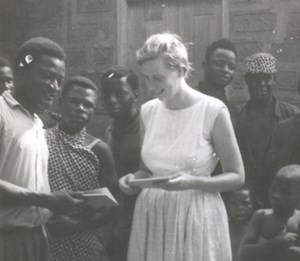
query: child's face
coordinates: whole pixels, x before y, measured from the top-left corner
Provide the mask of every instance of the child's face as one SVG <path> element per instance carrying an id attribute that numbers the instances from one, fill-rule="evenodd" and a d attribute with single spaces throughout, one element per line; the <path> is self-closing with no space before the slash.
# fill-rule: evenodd
<path id="1" fill-rule="evenodd" d="M 227 210 L 230 221 L 236 223 L 240 223 L 247 222 L 250 218 L 253 212 L 253 206 L 250 198 L 250 194 L 248 190 L 244 189 L 245 190 L 240 190 L 231 192 L 226 203 Z"/>
<path id="2" fill-rule="evenodd" d="M 0 67 L 0 96 L 4 91 L 8 90 L 12 90 L 14 86 L 13 81 L 13 73 L 11 68 L 6 66 L 4 67 Z"/>
<path id="3" fill-rule="evenodd" d="M 283 178 L 275 178 L 271 186 L 269 194 L 270 202 L 273 210 L 275 214 L 277 214 L 281 216 L 287 217 L 293 214 L 295 207 L 296 200 L 296 196 L 292 186 L 291 181 L 282 179 Z"/>

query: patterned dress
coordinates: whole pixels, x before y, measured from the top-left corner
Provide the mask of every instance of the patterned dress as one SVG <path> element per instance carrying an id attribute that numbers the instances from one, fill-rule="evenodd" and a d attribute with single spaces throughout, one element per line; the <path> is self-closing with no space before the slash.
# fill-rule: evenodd
<path id="1" fill-rule="evenodd" d="M 97 156 L 88 148 L 84 144 L 87 130 L 83 129 L 80 133 L 73 135 L 69 135 L 56 127 L 47 131 L 47 141 L 49 149 L 49 167 L 48 171 L 50 186 L 52 191 L 56 191 L 64 189 L 76 191 L 81 191 L 95 189 L 101 187 L 99 181 L 99 162 Z M 53 261 L 93 261 L 106 260 L 105 258 L 100 229 L 90 230 L 80 233 L 75 233 L 65 236 L 60 236 L 50 235 L 51 240 L 50 243 Z"/>
<path id="2" fill-rule="evenodd" d="M 231 261 L 231 250 L 227 216 L 224 205 L 219 193 L 209 193 L 198 190 L 170 191 L 152 188 L 153 189 L 143 189 L 138 198 L 136 204 L 128 254 L 128 261 Z M 201 100 L 186 109 L 176 110 L 168 110 L 159 99 L 152 100 L 143 105 L 141 113 L 143 122 L 145 126 L 145 134 L 142 149 L 142 158 L 146 166 L 150 169 L 154 176 L 166 176 L 181 172 L 201 176 L 210 176 L 218 161 L 212 142 L 211 133 L 216 118 L 221 110 L 227 110 L 222 102 L 212 97 L 203 94 Z M 227 114 L 228 120 L 230 120 L 229 112 Z"/>

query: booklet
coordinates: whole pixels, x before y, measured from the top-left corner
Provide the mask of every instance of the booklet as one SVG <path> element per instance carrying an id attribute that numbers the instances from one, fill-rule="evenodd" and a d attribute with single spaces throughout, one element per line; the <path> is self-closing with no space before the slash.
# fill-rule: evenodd
<path id="1" fill-rule="evenodd" d="M 83 195 L 86 200 L 86 204 L 87 204 L 97 209 L 103 207 L 110 207 L 117 206 L 119 205 L 117 201 L 108 189 L 109 188 L 104 187 L 102 188 L 96 189 L 83 192 Z"/>
<path id="2" fill-rule="evenodd" d="M 163 183 L 168 181 L 173 177 L 171 176 L 168 176 L 164 177 L 153 177 L 151 178 L 135 179 L 128 182 L 130 186 L 134 186 L 142 188 L 150 188 L 154 186 L 152 185 Z"/>

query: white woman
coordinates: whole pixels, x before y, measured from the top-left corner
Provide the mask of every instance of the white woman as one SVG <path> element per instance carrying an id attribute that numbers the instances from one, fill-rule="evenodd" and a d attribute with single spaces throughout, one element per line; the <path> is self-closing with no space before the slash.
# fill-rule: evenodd
<path id="1" fill-rule="evenodd" d="M 188 58 L 187 49 L 178 35 L 164 33 L 150 36 L 137 52 L 137 60 L 146 84 L 157 97 L 143 105 L 141 111 L 142 148 L 140 169 L 136 172 L 128 174 L 119 180 L 120 187 L 124 193 L 135 194 L 139 189 L 129 184 L 131 180 L 142 178 L 172 176 L 170 180 L 142 190 L 136 202 L 128 255 L 128 261 L 142 260 L 147 261 L 231 261 L 231 249 L 227 217 L 224 205 L 219 193 L 238 188 L 244 183 L 244 170 L 242 161 L 227 108 L 220 100 L 203 94 L 189 87 L 185 80 L 191 68 Z M 224 172 L 214 176 L 210 176 L 219 159 Z"/>

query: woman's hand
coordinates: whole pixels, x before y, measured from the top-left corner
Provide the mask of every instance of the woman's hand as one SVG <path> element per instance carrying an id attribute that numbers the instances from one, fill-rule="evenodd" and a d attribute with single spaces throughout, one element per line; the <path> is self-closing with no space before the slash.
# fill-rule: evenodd
<path id="1" fill-rule="evenodd" d="M 128 174 L 119 179 L 119 186 L 122 192 L 123 192 L 128 195 L 132 195 L 137 194 L 140 190 L 140 188 L 130 186 L 129 183 L 130 180 L 134 180 L 135 178 L 134 174 L 130 174 L 132 173 Z"/>
<path id="2" fill-rule="evenodd" d="M 172 176 L 171 177 L 169 181 L 168 181 L 153 185 L 153 187 L 154 187 L 166 190 L 171 191 L 185 190 L 194 189 L 194 187 L 193 185 L 196 179 L 196 178 L 200 178 L 189 174 L 183 173 L 179 173 Z"/>

